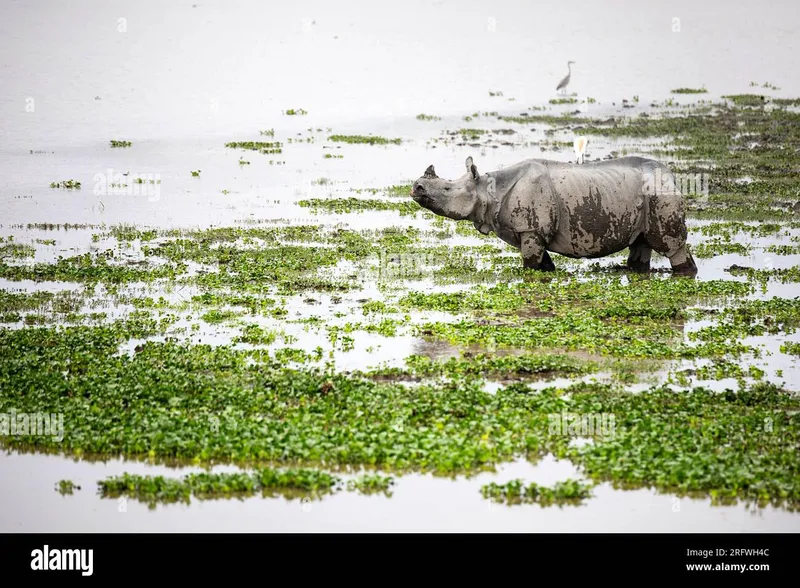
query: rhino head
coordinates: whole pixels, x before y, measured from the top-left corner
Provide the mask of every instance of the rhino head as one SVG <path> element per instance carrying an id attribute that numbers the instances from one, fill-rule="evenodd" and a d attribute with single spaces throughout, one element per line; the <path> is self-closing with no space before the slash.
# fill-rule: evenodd
<path id="1" fill-rule="evenodd" d="M 432 164 L 428 167 L 423 176 L 414 182 L 410 195 L 419 205 L 439 215 L 455 220 L 464 220 L 472 217 L 479 203 L 478 187 L 479 173 L 471 157 L 467 157 L 466 162 L 467 174 L 454 181 L 445 180 L 438 177 Z"/>

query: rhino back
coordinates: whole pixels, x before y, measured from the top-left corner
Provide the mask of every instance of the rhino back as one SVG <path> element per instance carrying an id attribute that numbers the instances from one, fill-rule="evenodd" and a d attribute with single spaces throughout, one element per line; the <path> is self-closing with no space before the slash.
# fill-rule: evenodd
<path id="1" fill-rule="evenodd" d="M 559 209 L 558 230 L 549 243 L 548 249 L 569 257 L 602 257 L 625 249 L 641 233 L 647 229 L 647 204 L 643 196 L 641 167 L 637 166 L 639 158 L 631 161 L 600 164 L 555 166 L 550 169 L 550 180 L 557 198 Z"/>
<path id="2" fill-rule="evenodd" d="M 522 180 L 536 177 L 546 172 L 546 166 L 541 160 L 529 159 L 518 163 L 508 167 L 486 173 L 487 181 L 487 189 L 492 197 L 500 202 L 505 201 L 512 192 L 517 184 Z"/>

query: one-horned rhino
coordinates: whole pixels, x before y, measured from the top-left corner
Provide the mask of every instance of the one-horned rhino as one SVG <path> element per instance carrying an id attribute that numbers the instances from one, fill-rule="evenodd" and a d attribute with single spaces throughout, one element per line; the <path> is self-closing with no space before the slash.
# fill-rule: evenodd
<path id="1" fill-rule="evenodd" d="M 548 251 L 572 258 L 601 258 L 629 248 L 628 267 L 639 272 L 649 271 L 652 250 L 668 257 L 674 274 L 696 275 L 697 268 L 687 245 L 687 230 L 683 198 L 668 167 L 657 161 L 639 157 L 627 157 L 580 165 L 540 159 L 529 159 L 500 170 L 479 174 L 471 156 L 466 159 L 466 174 L 453 182 L 439 178 L 432 164 L 412 186 L 411 197 L 420 205 L 438 215 L 457 220 L 470 220 L 482 234 L 495 233 L 500 239 L 520 250 L 524 267 L 546 271 L 556 270 Z"/>

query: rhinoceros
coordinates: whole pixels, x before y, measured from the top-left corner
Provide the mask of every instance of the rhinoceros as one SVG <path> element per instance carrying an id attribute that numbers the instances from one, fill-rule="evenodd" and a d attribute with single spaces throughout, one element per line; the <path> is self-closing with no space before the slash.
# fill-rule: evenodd
<path id="1" fill-rule="evenodd" d="M 627 267 L 636 272 L 649 272 L 652 250 L 669 258 L 673 274 L 696 275 L 697 268 L 688 246 L 684 202 L 673 175 L 667 166 L 655 160 L 639 157 L 626 157 L 585 164 L 566 163 L 542 159 L 528 159 L 502 169 L 480 175 L 471 156 L 466 159 L 466 174 L 457 180 L 449 181 L 438 177 L 432 164 L 413 185 L 410 196 L 421 206 L 441 216 L 456 220 L 470 220 L 482 234 L 493 233 L 502 240 L 520 250 L 524 268 L 546 271 L 556 270 L 548 251 L 570 258 L 602 258 L 629 248 Z"/>

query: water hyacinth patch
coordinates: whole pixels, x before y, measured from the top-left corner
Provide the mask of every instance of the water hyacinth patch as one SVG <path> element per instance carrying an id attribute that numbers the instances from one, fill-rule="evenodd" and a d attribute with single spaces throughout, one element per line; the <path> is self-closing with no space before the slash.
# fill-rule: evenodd
<path id="1" fill-rule="evenodd" d="M 542 486 L 532 482 L 526 485 L 522 479 L 515 479 L 503 484 L 493 482 L 483 486 L 480 491 L 484 497 L 499 503 L 514 504 L 537 503 L 542 506 L 571 504 L 576 506 L 592 496 L 592 484 L 585 484 L 577 480 L 568 480 L 556 483 L 551 487 Z"/>
<path id="2" fill-rule="evenodd" d="M 570 461 L 592 482 L 704 497 L 715 505 L 740 500 L 789 509 L 798 507 L 798 405 L 793 386 L 799 309 L 791 289 L 799 274 L 793 259 L 798 240 L 796 148 L 800 140 L 794 102 L 743 97 L 713 105 L 653 107 L 648 116 L 597 118 L 578 113 L 507 116 L 475 112 L 474 123 L 443 126 L 424 114 L 412 127 L 437 131 L 424 148 L 470 140 L 509 159 L 520 148 L 570 149 L 573 123 L 625 149 L 654 149 L 658 158 L 680 161 L 680 173 L 710 175 L 710 193 L 687 195 L 691 243 L 701 267 L 700 280 L 671 279 L 661 271 L 668 263 L 656 256 L 652 273 L 638 276 L 622 269 L 627 250 L 607 260 L 556 259 L 558 271 L 545 275 L 521 270 L 519 253 L 466 221 L 449 223 L 426 212 L 408 198 L 414 173 L 367 181 L 367 188 L 342 182 L 339 151 L 366 149 L 364 156 L 387 157 L 399 140 L 411 152 L 415 142 L 360 135 L 333 135 L 321 146 L 304 137 L 277 142 L 273 130 L 261 132 L 263 141 L 228 142 L 225 147 L 263 153 L 282 148 L 293 172 L 298 152 L 308 150 L 319 170 L 298 170 L 334 195 L 287 202 L 284 218 L 263 218 L 255 212 L 237 224 L 197 228 L 32 223 L 12 227 L 0 245 L 0 275 L 8 284 L 0 293 L 0 422 L 6 410 L 62 412 L 67 426 L 64 440 L 0 433 L 0 444 L 10 449 L 105 459 L 121 455 L 154 462 L 200 465 L 238 464 L 243 472 L 180 478 L 128 477 L 103 487 L 149 502 L 256 495 L 328 496 L 326 477 L 298 477 L 299 470 L 381 470 L 333 485 L 353 492 L 390 495 L 397 475 L 410 471 L 469 477 L 517 458 L 535 462 L 547 454 Z M 590 497 L 583 481 L 546 488 L 514 479 L 490 485 L 483 495 L 508 503 L 580 503 Z M 552 414 L 614 417 L 614 432 L 577 447 L 570 427 L 555 435 L 548 428 Z M 210 186 L 217 204 L 235 210 L 242 186 Z M 239 168 L 224 151 L 220 167 L 207 168 L 204 177 Z M 37 240 L 39 231 L 83 232 Z M 77 289 L 70 295 L 52 292 L 68 283 Z M 185 178 L 196 191 L 206 180 Z"/>
<path id="3" fill-rule="evenodd" d="M 316 470 L 305 469 L 289 470 L 279 470 L 268 468 L 263 468 L 250 473 L 208 473 L 188 474 L 180 479 L 168 478 L 161 476 L 142 476 L 125 473 L 120 476 L 112 477 L 98 482 L 98 491 L 101 496 L 107 498 L 129 497 L 147 503 L 150 508 L 155 508 L 155 504 L 178 502 L 189 504 L 192 496 L 198 499 L 212 499 L 236 497 L 242 498 L 254 495 L 259 492 L 265 495 L 281 495 L 287 497 L 314 497 L 334 491 L 341 481 L 338 477 Z"/>

